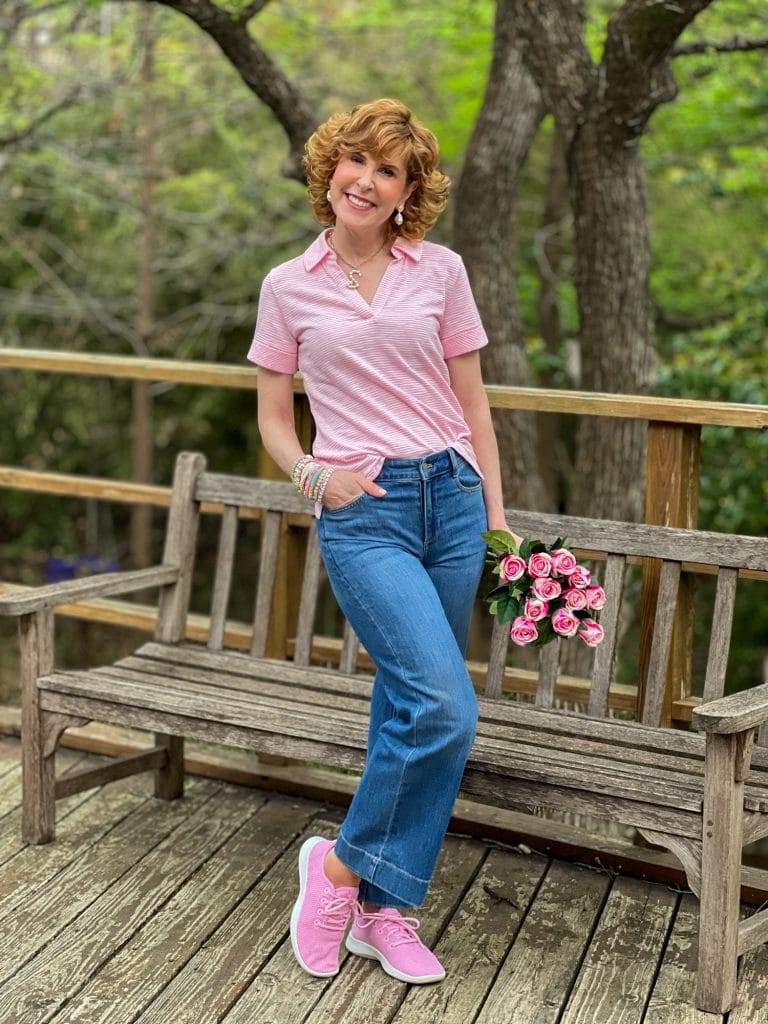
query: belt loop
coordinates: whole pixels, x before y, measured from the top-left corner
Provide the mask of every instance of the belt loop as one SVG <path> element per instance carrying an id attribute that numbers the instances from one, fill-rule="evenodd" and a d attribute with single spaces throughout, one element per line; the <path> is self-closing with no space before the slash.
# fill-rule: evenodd
<path id="1" fill-rule="evenodd" d="M 456 477 L 458 473 L 459 465 L 457 455 L 455 451 L 452 447 L 448 447 L 447 450 L 451 463 L 451 473 L 454 478 Z"/>

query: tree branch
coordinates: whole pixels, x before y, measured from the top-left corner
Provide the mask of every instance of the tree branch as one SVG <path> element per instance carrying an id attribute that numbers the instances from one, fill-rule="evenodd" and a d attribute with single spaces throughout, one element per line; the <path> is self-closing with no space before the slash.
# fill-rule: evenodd
<path id="1" fill-rule="evenodd" d="M 304 183 L 305 177 L 301 160 L 305 143 L 319 123 L 317 116 L 304 95 L 249 34 L 246 22 L 266 0 L 255 0 L 238 15 L 232 15 L 209 0 L 151 0 L 187 16 L 214 40 L 237 71 L 245 84 L 275 115 L 289 139 L 290 155 L 282 168 L 282 173 Z M 117 0 L 117 2 L 136 2 L 136 0 Z"/>
<path id="2" fill-rule="evenodd" d="M 31 120 L 25 128 L 13 133 L 0 137 L 0 148 L 15 145 L 23 141 L 35 133 L 40 126 L 49 120 L 62 109 L 66 108 L 76 101 L 82 92 L 82 86 L 77 86 L 60 100 L 53 104 L 36 117 Z"/>
<path id="3" fill-rule="evenodd" d="M 672 76 L 669 61 L 675 42 L 684 30 L 713 0 L 627 0 L 608 22 L 605 47 L 601 66 L 604 71 L 607 123 L 612 133 L 630 139 L 639 137 L 653 111 L 661 103 L 673 100 L 677 93 L 677 86 Z"/>
<path id="4" fill-rule="evenodd" d="M 261 11 L 270 0 L 253 0 L 236 16 L 236 20 L 244 24 Z"/>
<path id="5" fill-rule="evenodd" d="M 768 37 L 758 38 L 751 38 L 736 36 L 729 40 L 714 41 L 708 40 L 679 45 L 673 48 L 670 56 L 675 57 L 717 52 L 725 53 L 753 51 L 768 48 Z"/>
<path id="6" fill-rule="evenodd" d="M 564 135 L 570 134 L 580 121 L 596 77 L 596 69 L 591 59 L 584 40 L 584 8 L 581 0 L 549 0 L 545 4 L 539 0 L 498 0 L 509 5 L 516 30 L 524 44 L 521 49 L 526 68 L 541 91 L 547 109 L 553 113 Z"/>

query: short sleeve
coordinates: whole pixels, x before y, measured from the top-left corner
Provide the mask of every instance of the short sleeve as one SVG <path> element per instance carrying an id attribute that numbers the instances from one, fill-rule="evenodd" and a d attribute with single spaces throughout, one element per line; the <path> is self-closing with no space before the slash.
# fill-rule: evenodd
<path id="1" fill-rule="evenodd" d="M 446 285 L 444 310 L 440 330 L 440 338 L 445 359 L 447 358 L 477 349 L 487 345 L 489 341 L 472 293 L 466 269 L 461 257 L 457 255 L 456 267 L 450 272 Z"/>
<path id="2" fill-rule="evenodd" d="M 298 344 L 287 325 L 276 296 L 271 275 L 267 274 L 262 283 L 260 294 L 255 331 L 247 356 L 248 360 L 264 367 L 285 373 L 294 374 L 298 368 Z"/>

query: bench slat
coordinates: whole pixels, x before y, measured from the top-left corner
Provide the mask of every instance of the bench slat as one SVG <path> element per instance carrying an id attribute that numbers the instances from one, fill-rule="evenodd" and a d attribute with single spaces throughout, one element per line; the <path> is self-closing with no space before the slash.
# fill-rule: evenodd
<path id="1" fill-rule="evenodd" d="M 320 585 L 322 564 L 319 548 L 319 543 L 316 530 L 310 529 L 308 534 L 298 615 L 293 661 L 295 665 L 308 666 L 311 660 L 312 640 Z"/>
<path id="2" fill-rule="evenodd" d="M 707 663 L 703 693 L 703 703 L 724 696 L 727 666 L 735 602 L 738 572 L 734 569 L 720 567 L 718 574 Z"/>
<path id="3" fill-rule="evenodd" d="M 642 723 L 658 727 L 661 721 L 668 669 L 672 635 L 681 569 L 680 561 L 663 560 L 661 569 L 653 631 L 653 637 L 648 666 L 648 675 L 642 717 Z"/>
<path id="4" fill-rule="evenodd" d="M 553 705 L 554 694 L 559 672 L 561 638 L 558 636 L 539 650 L 539 682 L 534 703 L 537 707 L 550 709 Z"/>
<path id="5" fill-rule="evenodd" d="M 289 736 L 327 742 L 335 746 L 342 745 L 364 748 L 368 741 L 365 717 L 348 715 L 341 729 L 337 715 L 326 717 L 314 713 L 304 715 L 297 706 L 289 713 L 262 703 L 255 705 L 234 697 L 222 702 L 220 695 L 159 688 L 153 685 L 121 683 L 117 688 L 112 678 L 95 676 L 95 672 L 51 673 L 44 678 L 45 694 L 65 694 L 98 700 L 130 712 L 142 708 L 152 712 L 166 712 L 210 722 L 225 722 L 272 733 L 284 738 Z M 578 788 L 571 766 L 518 757 L 511 751 L 493 748 L 480 737 L 469 757 L 473 766 L 484 771 L 505 771 L 515 764 L 515 774 L 538 782 L 548 778 L 562 786 Z M 685 810 L 695 810 L 702 801 L 685 786 L 658 786 L 654 792 L 645 780 L 604 777 L 594 772 L 590 787 L 594 792 L 652 803 L 658 799 L 660 806 L 678 806 Z"/>
<path id="6" fill-rule="evenodd" d="M 505 509 L 505 518 L 511 529 L 519 535 L 535 535 L 548 544 L 561 535 L 570 538 L 574 549 L 648 557 L 653 558 L 768 571 L 768 541 L 765 537 L 724 533 L 606 519 L 595 519 L 525 510 Z"/>
<path id="7" fill-rule="evenodd" d="M 253 630 L 250 655 L 255 658 L 265 657 L 275 581 L 276 580 L 281 522 L 281 512 L 267 511 L 262 515 L 258 578 L 254 611 Z"/>
<path id="8" fill-rule="evenodd" d="M 502 687 L 508 651 L 510 623 L 501 623 L 498 616 L 493 616 L 492 630 L 484 692 L 487 697 L 498 698 L 502 697 Z"/>
<path id="9" fill-rule="evenodd" d="M 622 719 L 597 719 L 580 712 L 567 710 L 547 711 L 521 701 L 478 696 L 480 715 L 491 721 L 516 723 L 556 736 L 578 735 L 595 739 L 606 739 L 625 747 L 685 753 L 695 756 L 704 750 L 704 737 L 698 733 L 654 727 Z M 291 663 L 273 659 L 256 660 L 239 651 L 210 652 L 200 645 L 188 641 L 172 645 L 148 641 L 135 654 L 199 666 L 210 666 L 218 670 L 232 671 L 252 678 L 268 677 L 273 680 L 335 690 L 349 694 L 365 692 L 370 695 L 371 679 L 368 675 L 346 678 L 337 672 L 320 667 L 296 668 Z M 763 758 L 763 751 L 756 751 L 754 758 Z"/>
<path id="10" fill-rule="evenodd" d="M 357 666 L 357 661 L 360 645 L 360 641 L 350 623 L 345 618 L 343 630 L 343 640 L 340 658 L 339 670 L 345 674 L 350 675 L 356 672 Z"/>
<path id="11" fill-rule="evenodd" d="M 606 559 L 603 587 L 606 596 L 604 608 L 600 611 L 600 623 L 604 630 L 604 638 L 595 650 L 591 688 L 588 706 L 588 714 L 601 717 L 608 716 L 608 702 L 610 686 L 613 677 L 616 654 L 619 616 L 625 578 L 626 556 L 609 553 Z"/>
<path id="12" fill-rule="evenodd" d="M 308 677 L 289 680 L 269 677 L 272 662 L 268 662 L 258 678 L 234 673 L 217 658 L 214 665 L 206 667 L 192 661 L 186 664 L 133 655 L 118 661 L 113 669 L 127 669 L 158 675 L 166 674 L 175 679 L 190 679 L 208 683 L 212 687 L 233 688 L 252 693 L 256 687 L 267 696 L 275 696 L 305 704 L 352 709 L 363 707 L 364 713 L 368 715 L 371 690 L 371 678 L 360 676 L 351 680 L 344 680 L 331 673 L 322 674 L 313 669 Z M 697 737 L 697 750 L 685 749 L 659 751 L 641 744 L 625 747 L 612 741 L 593 740 L 580 735 L 578 724 L 571 734 L 559 732 L 554 742 L 558 749 L 602 757 L 611 763 L 636 762 L 671 769 L 684 774 L 704 775 L 704 737 Z M 543 735 L 542 730 L 515 723 L 508 714 L 499 722 L 494 715 L 495 704 L 481 698 L 479 702 L 481 716 L 477 733 L 509 738 L 510 742 L 541 748 L 549 742 Z M 746 777 L 748 782 L 768 785 L 768 772 L 758 770 L 768 767 L 768 752 L 756 752 L 753 759 L 755 770 Z M 634 724 L 618 721 L 613 727 L 614 735 Z M 517 702 L 509 702 L 505 710 L 514 713 Z M 677 730 L 672 736 L 689 739 L 689 735 Z M 644 729 L 640 731 L 641 739 L 649 730 Z"/>
<path id="13" fill-rule="evenodd" d="M 228 505 L 224 509 L 221 522 L 216 566 L 207 646 L 213 650 L 220 650 L 223 645 L 224 630 L 230 594 L 238 525 L 238 506 Z"/>

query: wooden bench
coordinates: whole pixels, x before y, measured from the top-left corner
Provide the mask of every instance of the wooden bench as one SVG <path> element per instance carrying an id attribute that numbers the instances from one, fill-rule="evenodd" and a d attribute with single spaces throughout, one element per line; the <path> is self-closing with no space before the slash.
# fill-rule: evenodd
<path id="1" fill-rule="evenodd" d="M 371 675 L 356 673 L 359 643 L 346 622 L 338 671 L 311 664 L 314 619 L 323 572 L 313 520 L 308 536 L 293 662 L 265 658 L 283 512 L 308 512 L 308 504 L 289 483 L 210 473 L 200 453 L 184 452 L 177 456 L 162 565 L 44 586 L 0 597 L 0 613 L 19 616 L 22 675 L 23 838 L 34 844 L 53 840 L 56 799 L 137 771 L 154 770 L 156 796 L 172 800 L 183 792 L 183 736 L 195 737 L 357 770 L 364 768 Z M 560 641 L 542 648 L 536 702 L 509 700 L 501 692 L 509 636 L 495 619 L 484 692 L 479 696 L 480 724 L 462 784 L 463 795 L 501 807 L 566 809 L 635 826 L 648 840 L 677 855 L 701 906 L 697 1007 L 724 1013 L 733 1002 L 738 956 L 768 938 L 768 910 L 739 922 L 741 846 L 768 833 L 768 752 L 764 728 L 753 747 L 754 730 L 768 720 L 768 685 L 723 698 L 738 568 L 768 571 L 768 541 L 764 539 L 509 510 L 507 523 L 516 533 L 537 535 L 549 543 L 563 534 L 576 549 L 606 553 L 603 580 L 608 599 L 600 618 L 607 635 L 596 651 L 586 712 L 556 710 L 554 699 Z M 82 671 L 56 671 L 53 652 L 53 606 L 91 597 L 139 591 L 152 585 L 161 588 L 155 638 L 115 664 Z M 718 576 L 703 703 L 692 715 L 702 733 L 659 727 L 682 561 L 714 566 Z M 661 577 L 642 723 L 608 717 L 618 612 L 628 555 L 661 559 Z M 63 730 L 93 720 L 150 729 L 156 736 L 153 749 L 97 769 L 54 779 L 54 752 Z M 223 641 L 240 508 L 263 510 L 251 652 L 224 650 Z M 224 504 L 207 646 L 184 641 L 202 501 Z"/>

